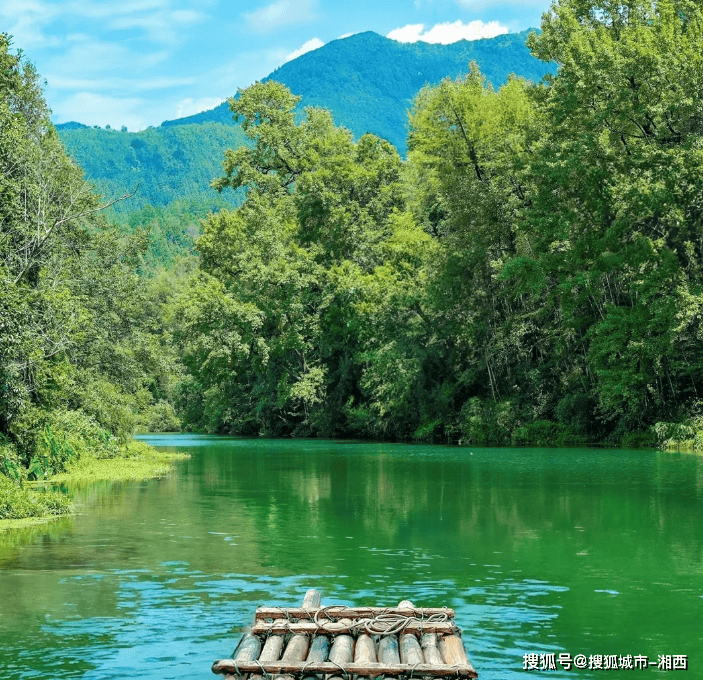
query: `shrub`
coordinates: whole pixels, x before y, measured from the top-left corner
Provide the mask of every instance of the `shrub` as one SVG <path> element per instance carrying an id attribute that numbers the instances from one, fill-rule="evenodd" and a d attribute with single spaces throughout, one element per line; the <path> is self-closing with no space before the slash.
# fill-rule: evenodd
<path id="1" fill-rule="evenodd" d="M 513 445 L 551 446 L 561 446 L 581 442 L 582 438 L 574 433 L 567 427 L 563 424 L 545 420 L 539 420 L 517 428 L 514 432 L 512 438 Z"/>
<path id="2" fill-rule="evenodd" d="M 155 450 L 152 447 L 145 443 L 137 440 L 133 440 L 127 444 L 127 445 L 122 451 L 121 457 L 127 458 L 154 457 Z"/>
<path id="3" fill-rule="evenodd" d="M 30 490 L 1 474 L 0 475 L 0 519 L 22 519 L 30 517 L 65 514 L 70 510 L 70 500 L 61 493 L 51 491 L 43 492 Z"/>
<path id="4" fill-rule="evenodd" d="M 413 435 L 413 439 L 420 441 L 428 441 L 433 442 L 438 430 L 440 430 L 443 423 L 442 419 L 437 419 L 421 424 L 416 430 Z"/>
<path id="5" fill-rule="evenodd" d="M 4 435 L 0 433 L 0 475 L 4 475 L 8 478 L 16 482 L 20 482 L 27 478 L 27 471 L 16 448 Z"/>
<path id="6" fill-rule="evenodd" d="M 142 419 L 143 425 L 143 429 L 148 432 L 156 433 L 163 432 L 177 432 L 181 430 L 181 425 L 172 404 L 165 400 L 159 400 L 157 403 L 147 408 Z"/>
<path id="7" fill-rule="evenodd" d="M 48 420 L 40 434 L 29 464 L 28 476 L 33 479 L 38 479 L 65 471 L 69 462 L 78 460 L 84 455 L 92 455 L 98 458 L 113 458 L 120 453 L 117 439 L 97 424 L 91 417 L 80 411 L 57 411 L 51 413 Z"/>
<path id="8" fill-rule="evenodd" d="M 124 394 L 113 384 L 104 379 L 96 378 L 83 382 L 76 395 L 80 410 L 85 413 L 101 428 L 113 433 L 122 444 L 126 443 L 134 432 L 137 421 L 136 408 L 133 397 Z"/>
<path id="9" fill-rule="evenodd" d="M 513 430 L 520 424 L 521 418 L 513 403 L 509 400 L 498 402 L 491 400 L 484 400 L 478 397 L 473 397 L 466 402 L 462 408 L 459 424 L 461 435 L 460 443 L 485 446 L 490 445 L 509 445 L 511 441 Z"/>
<path id="10" fill-rule="evenodd" d="M 684 423 L 674 423 L 658 422 L 646 433 L 649 437 L 648 446 L 655 446 L 667 450 L 703 451 L 703 418 L 699 417 Z"/>

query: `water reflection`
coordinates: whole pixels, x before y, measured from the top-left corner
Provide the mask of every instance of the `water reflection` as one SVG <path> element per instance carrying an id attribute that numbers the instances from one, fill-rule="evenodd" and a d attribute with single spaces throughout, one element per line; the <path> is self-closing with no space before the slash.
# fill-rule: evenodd
<path id="1" fill-rule="evenodd" d="M 547 651 L 595 654 L 684 654 L 700 658 L 703 646 L 699 630 L 703 533 L 703 458 L 627 451 L 463 449 L 440 447 L 308 441 L 247 440 L 203 437 L 157 437 L 149 440 L 160 446 L 186 448 L 191 456 L 166 478 L 149 482 L 110 484 L 72 489 L 85 512 L 27 534 L 0 535 L 0 665 L 6 678 L 43 678 L 48 670 L 64 678 L 208 678 L 210 661 L 230 653 L 238 632 L 250 622 L 255 606 L 266 603 L 299 604 L 307 587 L 319 587 L 327 603 L 386 604 L 409 598 L 425 606 L 453 605 L 482 679 L 523 677 L 522 654 Z"/>

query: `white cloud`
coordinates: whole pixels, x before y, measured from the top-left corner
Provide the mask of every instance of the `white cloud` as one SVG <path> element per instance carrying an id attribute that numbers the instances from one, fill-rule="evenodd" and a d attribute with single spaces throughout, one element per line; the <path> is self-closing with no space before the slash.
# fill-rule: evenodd
<path id="1" fill-rule="evenodd" d="M 75 120 L 91 125 L 118 127 L 125 124 L 134 131 L 173 117 L 178 109 L 185 116 L 220 102 L 203 98 L 219 90 L 204 89 L 202 78 L 194 76 L 190 64 L 176 72 L 168 66 L 171 59 L 182 57 L 177 50 L 199 30 L 198 24 L 207 21 L 218 0 L 51 0 L 0 0 L 0 24 L 14 36 L 14 45 L 27 51 L 47 81 L 45 95 L 54 113 L 52 117 L 57 123 Z M 279 65 L 288 50 L 279 50 L 275 63 Z"/>
<path id="2" fill-rule="evenodd" d="M 189 98 L 183 99 L 177 103 L 177 109 L 176 118 L 180 118 L 189 116 L 214 108 L 224 101 L 221 99 L 209 97 L 205 97 L 196 100 Z"/>
<path id="3" fill-rule="evenodd" d="M 7 32 L 12 36 L 13 46 L 25 49 L 35 49 L 49 47 L 61 47 L 61 39 L 55 36 L 46 35 L 36 23 L 25 18 L 22 18 L 9 28 Z"/>
<path id="4" fill-rule="evenodd" d="M 32 17 L 35 20 L 50 18 L 59 13 L 56 8 L 49 4 L 36 0 L 15 0 L 11 3 L 0 3 L 0 15 L 11 19 L 26 18 Z"/>
<path id="5" fill-rule="evenodd" d="M 203 13 L 191 10 L 176 10 L 172 11 L 159 11 L 147 14 L 122 15 L 109 20 L 109 27 L 115 30 L 123 30 L 135 28 L 141 29 L 153 40 L 160 42 L 174 42 L 179 40 L 178 29 L 187 26 L 204 21 L 207 17 Z"/>
<path id="6" fill-rule="evenodd" d="M 338 39 L 344 39 L 348 37 L 350 37 L 355 34 L 353 33 L 346 33 L 339 36 Z"/>
<path id="7" fill-rule="evenodd" d="M 292 61 L 294 59 L 306 53 L 322 47 L 325 43 L 318 38 L 316 37 L 304 43 L 301 47 L 294 51 L 286 55 L 284 62 Z"/>
<path id="8" fill-rule="evenodd" d="M 446 22 L 435 25 L 425 32 L 423 24 L 410 24 L 396 29 L 387 34 L 387 38 L 406 43 L 413 43 L 419 41 L 436 44 L 449 44 L 463 40 L 474 40 L 494 37 L 498 35 L 508 33 L 508 28 L 500 25 L 496 20 L 487 23 L 477 20 L 465 24 L 460 20 L 453 22 Z"/>
<path id="9" fill-rule="evenodd" d="M 253 12 L 247 12 L 242 15 L 251 29 L 260 32 L 267 32 L 280 27 L 312 21 L 316 18 L 315 8 L 318 0 L 275 0 L 274 2 Z"/>
<path id="10" fill-rule="evenodd" d="M 53 8 L 35 0 L 16 0 L 15 2 L 7 3 L 0 2 L 0 17 L 4 18 L 5 29 L 13 38 L 14 45 L 23 49 L 27 49 L 59 46 L 61 42 L 57 36 L 45 35 L 43 26 L 52 19 L 56 12 Z"/>
<path id="11" fill-rule="evenodd" d="M 83 74 L 92 73 L 104 74 L 111 69 L 117 69 L 132 62 L 132 56 L 126 46 L 117 42 L 96 40 L 86 35 L 86 39 L 77 39 L 72 42 L 66 51 L 53 57 L 54 66 L 51 70 L 70 74 L 74 77 L 80 78 Z"/>
<path id="12" fill-rule="evenodd" d="M 110 78 L 107 74 L 111 71 L 119 73 L 133 73 L 144 72 L 167 60 L 171 54 L 166 50 L 162 50 L 150 52 L 145 50 L 140 52 L 132 49 L 130 43 L 99 40 L 85 34 L 74 34 L 66 43 L 66 49 L 62 52 L 55 52 L 46 64 L 45 74 L 71 74 L 71 78 L 77 79 L 88 78 L 92 79 L 96 73 L 102 78 Z"/>
<path id="13" fill-rule="evenodd" d="M 420 35 L 424 28 L 424 24 L 409 24 L 403 27 L 397 28 L 388 33 L 386 37 L 399 42 L 412 43 L 420 40 Z"/>
<path id="14" fill-rule="evenodd" d="M 120 2 L 91 2 L 87 0 L 70 0 L 62 2 L 51 3 L 60 9 L 62 13 L 84 17 L 103 20 L 118 16 L 153 11 L 166 10 L 171 4 L 170 0 L 124 0 Z"/>
<path id="15" fill-rule="evenodd" d="M 125 0 L 121 2 L 91 2 L 87 0 L 72 0 L 52 2 L 44 2 L 40 0 L 15 0 L 5 3 L 0 1 L 0 16 L 14 22 L 8 31 L 15 37 L 16 43 L 24 48 L 35 47 L 56 46 L 58 38 L 54 36 L 47 36 L 43 33 L 52 23 L 70 18 L 77 18 L 86 23 L 91 21 L 100 23 L 100 29 L 124 30 L 135 29 L 140 30 L 151 39 L 161 42 L 171 42 L 178 41 L 178 29 L 204 20 L 208 17 L 199 10 L 189 9 L 178 9 L 171 7 L 173 0 Z"/>
<path id="16" fill-rule="evenodd" d="M 55 104 L 53 108 L 54 118 L 57 123 L 72 121 L 78 121 L 88 125 L 110 126 L 119 129 L 121 125 L 125 125 L 132 131 L 144 129 L 148 124 L 140 113 L 144 106 L 144 100 L 137 98 L 122 98 L 110 97 L 88 92 L 79 92 L 66 99 Z"/>
<path id="17" fill-rule="evenodd" d="M 74 78 L 48 74 L 46 78 L 49 87 L 58 90 L 72 90 L 113 91 L 117 90 L 145 92 L 155 90 L 192 85 L 198 81 L 195 77 L 181 78 L 155 77 L 141 80 L 135 80 L 123 78 Z"/>

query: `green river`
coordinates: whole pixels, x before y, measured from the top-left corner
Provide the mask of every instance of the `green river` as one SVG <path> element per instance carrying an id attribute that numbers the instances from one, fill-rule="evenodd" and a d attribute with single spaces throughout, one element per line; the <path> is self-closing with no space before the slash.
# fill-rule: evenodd
<path id="1" fill-rule="evenodd" d="M 72 489 L 80 513 L 26 532 L 0 534 L 0 679 L 206 679 L 214 659 L 228 657 L 259 604 L 298 605 L 310 586 L 322 591 L 323 604 L 394 605 L 406 597 L 419 606 L 453 606 L 470 658 L 483 680 L 541 677 L 657 677 L 682 674 L 665 668 L 668 663 L 689 667 L 683 678 L 703 677 L 703 456 L 624 450 L 568 449 L 488 449 L 333 441 L 244 439 L 182 435 L 144 436 L 153 445 L 192 454 L 167 477 L 147 482 L 94 485 Z M 610 656 L 648 657 L 646 670 L 575 670 L 524 670 L 524 654 L 585 655 L 596 666 Z"/>

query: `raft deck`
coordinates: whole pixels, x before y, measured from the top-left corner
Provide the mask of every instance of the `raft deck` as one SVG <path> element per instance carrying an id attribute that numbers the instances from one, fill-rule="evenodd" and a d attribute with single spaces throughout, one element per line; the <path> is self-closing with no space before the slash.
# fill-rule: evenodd
<path id="1" fill-rule="evenodd" d="M 370 607 L 322 606 L 320 592 L 308 590 L 301 608 L 258 607 L 251 631 L 242 637 L 231 659 L 220 659 L 213 664 L 212 672 L 226 676 L 226 680 L 242 680 L 250 673 L 249 680 L 341 680 L 351 680 L 351 676 L 399 678 L 432 678 L 448 676 L 475 678 L 479 677 L 465 651 L 460 631 L 454 622 L 454 610 L 447 608 L 418 608 L 405 599 L 395 608 Z"/>

